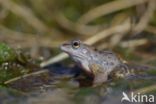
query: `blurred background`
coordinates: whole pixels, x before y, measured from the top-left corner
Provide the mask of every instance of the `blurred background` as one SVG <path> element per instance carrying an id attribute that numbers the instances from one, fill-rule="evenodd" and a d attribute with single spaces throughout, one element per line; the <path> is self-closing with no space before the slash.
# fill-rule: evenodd
<path id="1" fill-rule="evenodd" d="M 23 48 L 32 48 L 33 52 L 30 54 L 34 57 L 38 57 L 36 53 L 40 47 L 56 48 L 62 43 L 69 40 L 74 39 L 80 39 L 91 45 L 95 44 L 98 49 L 110 48 L 111 49 L 115 47 L 127 48 L 133 50 L 139 47 L 143 46 L 142 50 L 146 50 L 154 53 L 155 49 L 154 47 L 156 30 L 155 29 L 156 21 L 155 4 L 155 0 L 111 0 L 113 1 L 107 0 L 81 0 L 77 1 L 69 0 L 63 0 L 59 1 L 55 0 L 36 0 L 38 1 L 30 0 L 1 0 L 0 3 L 1 8 L 0 19 L 0 40 L 9 44 L 14 47 Z"/>
<path id="2" fill-rule="evenodd" d="M 26 95 L 22 96 L 19 101 L 16 94 L 12 95 L 8 94 L 8 88 L 16 89 L 18 93 L 23 94 L 23 86 L 27 86 L 27 81 L 23 84 L 15 83 L 11 84 L 7 81 L 13 78 L 18 77 L 17 79 L 13 79 L 13 82 L 20 79 L 19 76 L 34 72 L 39 70 L 35 67 L 38 66 L 41 68 L 56 63 L 63 63 L 66 67 L 74 65 L 67 55 L 63 53 L 59 50 L 59 46 L 66 41 L 75 39 L 79 39 L 86 43 L 95 47 L 100 50 L 104 50 L 107 49 L 112 50 L 121 56 L 124 60 L 145 65 L 156 66 L 156 0 L 0 0 L 0 42 L 6 44 L 15 50 L 21 50 L 18 52 L 18 62 L 20 62 L 20 72 L 7 77 L 2 70 L 0 77 L 4 78 L 2 82 L 2 90 L 7 90 L 5 94 L 0 96 L 2 103 L 7 102 L 4 104 L 10 104 L 10 101 L 21 103 Z M 112 92 L 111 95 L 104 98 L 106 89 L 102 88 L 101 89 L 85 88 L 80 89 L 76 87 L 70 87 L 74 85 L 70 83 L 71 84 L 63 86 L 59 84 L 59 89 L 54 90 L 56 86 L 52 88 L 51 93 L 46 94 L 45 98 L 41 101 L 40 97 L 29 99 L 33 96 L 27 98 L 27 103 L 46 104 L 54 103 L 58 104 L 62 104 L 63 102 L 74 103 L 89 103 L 94 104 L 98 103 L 107 104 L 114 95 Z M 152 86 L 156 88 L 155 82 L 146 81 L 143 85 L 139 85 L 135 82 L 134 86 L 125 83 L 123 88 L 123 81 L 121 81 L 119 86 L 117 85 L 114 90 L 119 89 L 120 92 L 122 89 L 126 89 L 126 91 L 139 89 L 145 86 Z M 0 59 L 1 67 L 1 71 L 6 65 L 5 60 L 2 64 Z M 47 75 L 41 77 L 45 85 L 45 77 L 47 82 Z M 117 101 L 118 98 L 113 98 L 116 99 L 110 102 L 113 104 Z M 24 90 L 29 94 L 30 89 L 27 87 L 29 90 Z M 43 86 L 43 82 L 38 88 Z M 17 66 L 14 69 L 16 72 Z M 117 95 L 118 92 L 115 92 L 115 95 Z M 8 100 L 9 97 L 13 100 Z M 98 93 L 102 91 L 104 93 Z M 144 93 L 150 93 L 145 91 Z M 65 62 L 64 60 L 69 60 Z M 30 88 L 33 87 L 29 85 Z"/>

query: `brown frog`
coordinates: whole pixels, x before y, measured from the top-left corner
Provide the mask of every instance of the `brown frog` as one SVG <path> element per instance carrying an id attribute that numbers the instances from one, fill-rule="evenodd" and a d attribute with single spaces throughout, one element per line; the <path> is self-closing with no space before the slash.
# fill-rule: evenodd
<path id="1" fill-rule="evenodd" d="M 130 75 L 130 71 L 132 75 L 133 74 L 133 70 L 128 70 L 130 69 L 128 65 L 122 62 L 113 52 L 109 51 L 98 51 L 95 49 L 83 43 L 79 40 L 74 40 L 63 44 L 60 46 L 61 50 L 69 55 L 84 71 L 90 76 L 94 77 L 93 84 L 100 84 L 107 81 L 108 79 L 108 77 L 113 71 L 118 70 L 120 70 L 117 72 L 125 73 L 120 76 L 123 76 Z"/>

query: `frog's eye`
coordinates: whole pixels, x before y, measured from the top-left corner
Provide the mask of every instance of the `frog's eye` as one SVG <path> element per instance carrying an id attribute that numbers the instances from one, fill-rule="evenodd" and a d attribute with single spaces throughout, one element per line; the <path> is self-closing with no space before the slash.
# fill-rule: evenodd
<path id="1" fill-rule="evenodd" d="M 77 49 L 78 48 L 80 47 L 80 42 L 78 41 L 73 41 L 72 46 L 72 47 Z"/>

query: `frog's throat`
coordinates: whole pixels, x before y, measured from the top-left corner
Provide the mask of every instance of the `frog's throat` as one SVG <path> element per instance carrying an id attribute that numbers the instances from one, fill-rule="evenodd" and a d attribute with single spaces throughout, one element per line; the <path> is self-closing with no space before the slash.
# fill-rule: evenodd
<path id="1" fill-rule="evenodd" d="M 91 69 L 90 71 L 88 64 L 89 66 L 89 60 L 86 58 L 85 57 L 73 56 L 72 59 L 82 68 L 88 72 L 91 72 Z"/>

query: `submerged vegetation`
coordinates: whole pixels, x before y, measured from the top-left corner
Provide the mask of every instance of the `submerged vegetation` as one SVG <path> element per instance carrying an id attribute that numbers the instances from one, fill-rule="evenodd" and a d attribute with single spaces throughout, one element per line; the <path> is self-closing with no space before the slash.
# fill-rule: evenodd
<path id="1" fill-rule="evenodd" d="M 0 0 L 0 104 L 50 104 L 54 103 L 59 104 L 65 103 L 72 104 L 109 104 L 120 104 L 123 92 L 129 95 L 133 92 L 136 94 L 151 94 L 156 96 L 156 78 L 152 77 L 148 77 L 144 79 L 135 78 L 130 80 L 122 79 L 114 79 L 103 84 L 103 85 L 95 87 L 90 86 L 90 78 L 86 77 L 85 73 L 81 72 L 81 69 L 75 65 L 72 60 L 70 60 L 66 54 L 60 51 L 59 46 L 66 41 L 75 39 L 79 39 L 83 41 L 87 44 L 95 47 L 99 50 L 106 50 L 104 49 L 112 50 L 116 53 L 124 60 L 136 65 L 137 64 L 146 65 L 150 66 L 153 70 L 150 70 L 146 73 L 151 76 L 156 76 L 156 1 L 154 0 Z"/>

